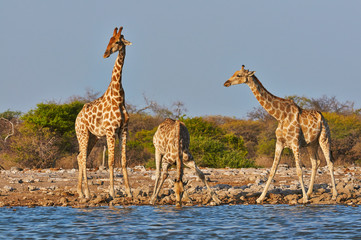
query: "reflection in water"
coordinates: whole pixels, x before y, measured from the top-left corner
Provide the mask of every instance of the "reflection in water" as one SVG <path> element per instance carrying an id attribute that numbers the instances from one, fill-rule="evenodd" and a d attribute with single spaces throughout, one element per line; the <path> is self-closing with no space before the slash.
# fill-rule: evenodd
<path id="1" fill-rule="evenodd" d="M 10 208 L 0 208 L 0 238 L 42 238 L 111 239 L 115 238 L 130 239 L 228 239 L 253 238 L 269 238 L 278 239 L 282 238 L 301 239 L 317 238 L 322 239 L 332 239 L 339 238 L 343 239 L 358 238 L 361 227 L 361 211 L 359 207 L 352 207 L 333 205 L 290 206 L 286 205 L 240 205 L 236 206 L 200 207 L 190 207 L 176 208 L 172 206 L 155 206 L 105 207 L 82 209 L 55 207 L 46 207 L 28 208 L 24 207 Z"/>

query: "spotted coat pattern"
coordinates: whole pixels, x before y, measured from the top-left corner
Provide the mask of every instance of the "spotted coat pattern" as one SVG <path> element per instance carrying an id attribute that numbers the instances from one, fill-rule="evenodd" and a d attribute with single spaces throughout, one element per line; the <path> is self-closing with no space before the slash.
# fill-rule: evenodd
<path id="1" fill-rule="evenodd" d="M 188 130 L 183 122 L 167 118 L 165 121 L 160 124 L 153 138 L 153 143 L 155 147 L 156 171 L 156 178 L 155 185 L 151 201 L 154 205 L 156 199 L 163 184 L 168 175 L 168 168 L 175 163 L 177 166 L 177 177 L 175 181 L 176 205 L 180 207 L 183 193 L 183 183 L 182 179 L 183 175 L 183 164 L 194 170 L 198 176 L 206 186 L 210 195 L 215 202 L 219 205 L 220 201 L 209 186 L 202 171 L 198 168 L 189 150 L 190 139 Z M 162 166 L 162 172 L 159 170 Z"/>
<path id="2" fill-rule="evenodd" d="M 333 190 L 333 200 L 337 195 L 334 178 L 332 157 L 330 148 L 331 146 L 331 139 L 329 127 L 326 121 L 320 112 L 313 110 L 306 110 L 299 107 L 294 101 L 277 97 L 273 95 L 264 88 L 262 84 L 254 74 L 256 72 L 247 70 L 242 66 L 241 70 L 235 72 L 232 77 L 225 82 L 224 86 L 228 87 L 232 85 L 243 84 L 247 84 L 263 108 L 278 121 L 278 126 L 276 130 L 276 145 L 274 162 L 267 182 L 263 192 L 257 200 L 258 203 L 262 202 L 266 195 L 269 186 L 274 176 L 277 169 L 282 151 L 286 147 L 292 149 L 295 159 L 297 172 L 303 193 L 303 201 L 308 203 L 308 198 L 312 193 L 316 171 L 320 163 L 317 154 L 318 146 L 322 149 L 329 168 Z M 309 187 L 307 195 L 304 188 L 302 170 L 300 164 L 300 147 L 307 147 L 310 156 L 312 167 L 312 173 Z"/>
<path id="3" fill-rule="evenodd" d="M 124 92 L 121 81 L 123 67 L 125 55 L 125 45 L 131 45 L 130 41 L 125 40 L 123 35 L 121 35 L 122 27 L 118 30 L 116 27 L 104 54 L 105 59 L 115 52 L 119 52 L 112 72 L 111 81 L 104 95 L 90 103 L 85 104 L 83 108 L 79 113 L 76 119 L 75 126 L 76 133 L 79 145 L 79 149 L 78 162 L 79 168 L 78 191 L 79 197 L 83 198 L 85 193 L 86 198 L 90 198 L 86 170 L 86 159 L 97 141 L 98 138 L 106 136 L 108 151 L 108 160 L 110 175 L 110 195 L 114 198 L 114 159 L 115 139 L 118 135 L 121 151 L 121 158 L 125 185 L 128 196 L 131 196 L 126 165 L 126 146 L 128 127 L 129 115 L 126 109 L 124 101 Z M 82 185 L 84 179 L 84 193 Z"/>

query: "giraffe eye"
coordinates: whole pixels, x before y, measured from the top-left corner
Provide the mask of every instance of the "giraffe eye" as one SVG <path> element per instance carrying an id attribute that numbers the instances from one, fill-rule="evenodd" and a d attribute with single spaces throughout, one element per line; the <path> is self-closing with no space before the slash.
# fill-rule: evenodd
<path id="1" fill-rule="evenodd" d="M 241 77 L 242 75 L 241 74 L 237 74 L 237 77 Z"/>

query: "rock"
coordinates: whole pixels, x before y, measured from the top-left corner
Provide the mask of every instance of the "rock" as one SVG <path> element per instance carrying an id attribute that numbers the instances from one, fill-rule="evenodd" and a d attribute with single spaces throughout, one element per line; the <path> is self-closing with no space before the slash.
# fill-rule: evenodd
<path id="1" fill-rule="evenodd" d="M 10 171 L 13 173 L 16 173 L 20 171 L 23 171 L 23 169 L 18 167 L 11 167 Z"/>
<path id="2" fill-rule="evenodd" d="M 137 171 L 144 172 L 146 171 L 145 167 L 143 166 L 135 166 L 133 169 Z"/>
<path id="3" fill-rule="evenodd" d="M 61 198 L 60 198 L 59 202 L 62 204 L 67 204 L 69 202 L 67 198 L 63 197 Z"/>
<path id="4" fill-rule="evenodd" d="M 34 191 L 39 190 L 39 188 L 35 186 L 29 185 L 28 188 L 29 191 Z"/>
<path id="5" fill-rule="evenodd" d="M 231 188 L 232 188 L 232 186 L 227 184 L 218 184 L 212 187 L 214 188 L 223 190 L 227 190 Z"/>
<path id="6" fill-rule="evenodd" d="M 17 189 L 12 187 L 13 186 L 4 186 L 3 188 L 7 191 L 14 191 Z"/>

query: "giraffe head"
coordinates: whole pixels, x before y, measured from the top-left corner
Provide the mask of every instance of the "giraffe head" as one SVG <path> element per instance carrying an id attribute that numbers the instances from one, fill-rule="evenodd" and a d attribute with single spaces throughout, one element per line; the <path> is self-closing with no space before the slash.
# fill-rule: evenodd
<path id="1" fill-rule="evenodd" d="M 132 45 L 132 43 L 124 38 L 125 37 L 121 34 L 123 27 L 120 27 L 118 32 L 118 28 L 115 28 L 113 34 L 113 36 L 111 37 L 105 52 L 104 54 L 104 58 L 108 58 L 112 53 L 122 50 L 127 45 Z"/>
<path id="2" fill-rule="evenodd" d="M 250 71 L 243 68 L 245 67 L 243 64 L 241 70 L 235 72 L 232 77 L 227 80 L 224 84 L 225 87 L 230 87 L 228 86 L 234 85 L 246 83 L 248 82 L 248 78 L 254 75 L 255 71 Z"/>

